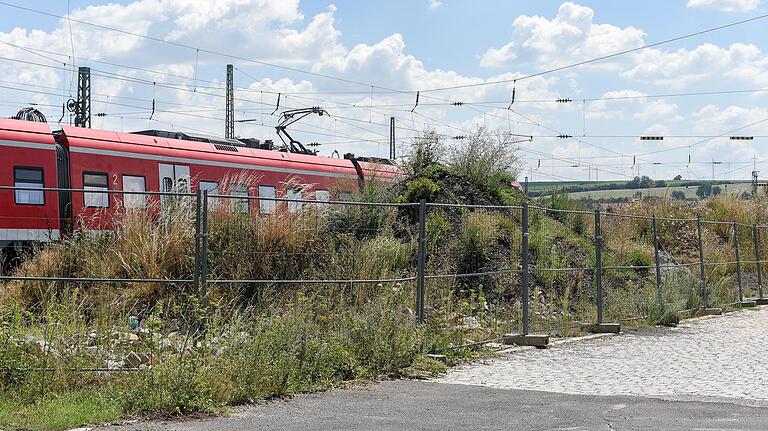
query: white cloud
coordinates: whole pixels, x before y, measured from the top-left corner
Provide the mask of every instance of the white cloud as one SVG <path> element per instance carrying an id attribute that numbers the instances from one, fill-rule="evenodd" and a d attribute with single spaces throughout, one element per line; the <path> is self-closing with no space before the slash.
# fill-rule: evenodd
<path id="1" fill-rule="evenodd" d="M 600 100 L 589 102 L 587 109 L 586 116 L 587 120 L 605 120 L 620 119 L 624 118 L 624 110 L 628 105 L 632 105 L 640 103 L 645 99 L 640 98 L 647 94 L 636 90 L 619 90 L 617 91 L 610 91 L 603 94 Z"/>
<path id="2" fill-rule="evenodd" d="M 421 89 L 483 82 L 482 78 L 467 77 L 453 71 L 445 71 L 440 69 L 428 70 L 422 62 L 412 55 L 405 53 L 405 41 L 401 34 L 395 33 L 372 45 L 362 44 L 356 45 L 345 55 L 334 56 L 314 65 L 313 71 L 325 73 L 350 79 L 358 79 L 362 76 L 375 77 L 375 81 L 382 86 L 399 89 Z M 476 94 L 478 90 L 474 90 L 471 94 Z"/>
<path id="3" fill-rule="evenodd" d="M 715 135 L 746 126 L 746 125 L 768 119 L 768 109 L 755 107 L 756 108 L 748 108 L 736 105 L 731 105 L 724 108 L 714 104 L 708 104 L 696 112 L 691 115 L 693 129 L 700 131 L 705 134 L 711 134 Z M 760 124 L 738 132 L 741 135 L 749 135 L 757 132 L 768 131 L 768 120 Z"/>
<path id="4" fill-rule="evenodd" d="M 717 136 L 733 130 L 743 128 L 742 130 L 729 133 L 726 135 L 763 135 L 768 133 L 768 109 L 757 107 L 751 108 L 735 105 L 723 107 L 713 104 L 708 104 L 691 115 L 691 128 L 699 134 Z M 759 159 L 766 159 L 766 153 L 760 151 L 760 147 L 753 144 L 753 141 L 738 141 L 730 140 L 726 137 L 699 140 L 693 157 L 700 160 L 751 160 L 754 155 Z M 742 177 L 748 175 L 752 167 L 750 165 L 740 173 Z M 742 128 L 753 123 L 758 123 L 753 126 Z M 722 169 L 728 171 L 727 167 L 723 165 Z"/>
<path id="5" fill-rule="evenodd" d="M 436 9 L 442 6 L 444 6 L 443 5 L 442 1 L 438 0 L 429 0 L 429 8 L 432 10 Z"/>
<path id="6" fill-rule="evenodd" d="M 130 3 L 90 6 L 72 11 L 71 15 L 74 19 L 188 45 L 209 48 L 214 51 L 235 52 L 240 56 L 290 63 L 298 60 L 307 65 L 326 56 L 343 54 L 344 49 L 338 40 L 341 33 L 334 27 L 336 6 L 330 5 L 326 12 L 315 15 L 304 27 L 300 26 L 304 19 L 297 0 L 225 0 L 214 2 L 187 0 L 138 0 Z M 0 33 L 0 40 L 32 48 L 70 53 L 74 44 L 75 54 L 94 59 L 117 58 L 132 53 L 133 64 L 192 60 L 195 56 L 194 52 L 132 36 L 73 22 L 71 43 L 69 28 L 66 21 L 60 20 L 56 27 L 49 32 L 16 28 L 6 33 Z M 200 62 L 222 62 L 222 57 L 212 57 L 201 51 Z M 135 55 L 139 49 L 142 55 Z"/>
<path id="7" fill-rule="evenodd" d="M 521 15 L 513 21 L 514 35 L 511 41 L 499 47 L 490 47 L 480 58 L 480 65 L 488 67 L 502 67 L 532 65 L 539 69 L 546 69 L 611 54 L 643 45 L 645 32 L 632 26 L 622 28 L 609 24 L 594 23 L 594 12 L 591 8 L 566 1 L 559 8 L 557 15 L 553 18 Z M 618 70 L 625 79 L 678 89 L 694 83 L 718 77 L 736 79 L 760 86 L 768 85 L 768 56 L 757 45 L 748 43 L 734 43 L 726 47 L 706 43 L 690 49 L 667 50 L 663 48 L 642 50 L 636 53 L 592 64 L 587 67 L 608 70 Z M 734 7 L 749 7 L 757 3 L 747 0 L 717 3 L 707 0 L 708 4 Z"/>
<path id="8" fill-rule="evenodd" d="M 647 49 L 635 55 L 635 66 L 625 71 L 621 74 L 625 79 L 644 81 L 677 88 L 683 87 L 693 82 L 700 81 L 720 76 L 738 79 L 760 85 L 768 85 L 768 56 L 754 44 L 734 43 L 727 48 L 723 48 L 713 44 L 703 44 L 691 50 L 685 49 L 679 49 L 675 51 L 666 51 L 654 49 Z"/>
<path id="9" fill-rule="evenodd" d="M 622 28 L 607 24 L 597 24 L 593 22 L 594 12 L 591 8 L 571 2 L 564 2 L 559 8 L 555 18 L 549 19 L 539 16 L 530 16 L 522 15 L 513 20 L 514 35 L 513 40 L 499 48 L 490 48 L 481 56 L 480 65 L 488 67 L 499 67 L 511 65 L 511 61 L 529 63 L 533 63 L 540 67 L 551 67 L 600 56 L 643 45 L 644 32 L 631 26 Z"/>
<path id="10" fill-rule="evenodd" d="M 762 0 L 688 0 L 687 7 L 699 7 L 712 9 L 724 12 L 748 12 L 757 8 L 760 4 Z"/>
<path id="11" fill-rule="evenodd" d="M 299 9 L 298 0 L 273 1 L 269 0 L 231 0 L 205 1 L 172 0 L 161 3 L 167 14 L 173 17 L 174 30 L 169 33 L 168 38 L 175 40 L 208 29 L 215 29 L 226 32 L 233 30 L 260 33 L 259 29 L 269 27 L 272 22 L 292 23 L 300 21 L 304 18 Z M 331 6 L 330 11 L 336 10 Z"/>
<path id="12" fill-rule="evenodd" d="M 683 120 L 685 118 L 678 113 L 678 106 L 675 104 L 666 102 L 662 99 L 644 103 L 641 110 L 632 116 L 640 121 L 658 120 L 662 119 L 666 121 L 670 121 L 674 122 Z"/>
<path id="13" fill-rule="evenodd" d="M 524 75 L 520 73 L 505 73 L 489 77 L 485 79 L 477 77 L 463 75 L 453 70 L 428 69 L 421 60 L 407 53 L 405 40 L 401 34 L 395 33 L 372 45 L 364 44 L 356 45 L 345 54 L 331 57 L 314 65 L 313 71 L 355 80 L 359 80 L 361 76 L 370 77 L 381 86 L 405 90 L 424 90 L 459 85 L 478 84 L 486 81 L 511 80 Z M 445 98 L 449 96 L 452 100 L 475 99 L 486 97 L 506 97 L 511 99 L 513 84 L 509 82 L 501 85 L 483 86 L 437 93 L 433 96 Z M 548 78 L 536 77 L 517 84 L 517 98 L 556 99 L 556 93 L 549 88 L 560 80 L 555 77 Z M 322 85 L 332 85 L 325 81 Z"/>
<path id="14" fill-rule="evenodd" d="M 659 123 L 655 123 L 645 129 L 644 135 L 653 135 L 662 136 L 670 134 L 670 129 L 666 125 Z"/>
<path id="15" fill-rule="evenodd" d="M 703 44 L 691 50 L 681 49 L 671 52 L 650 49 L 638 54 L 636 58 L 636 65 L 621 74 L 628 79 L 644 81 L 676 88 L 683 87 L 694 82 L 715 78 L 732 78 L 762 86 L 768 84 L 768 56 L 753 44 L 734 43 L 727 48 L 723 48 L 712 44 Z"/>
<path id="16" fill-rule="evenodd" d="M 675 87 L 698 81 L 711 88 L 723 79 L 744 81 L 768 87 L 768 66 L 765 53 L 755 45 L 737 44 L 726 47 L 706 44 L 686 50 L 648 50 L 590 67 L 608 68 L 611 81 L 603 82 L 576 69 L 560 74 L 540 76 L 516 82 L 516 104 L 507 110 L 513 87 L 513 82 L 430 93 L 424 89 L 516 79 L 526 75 L 517 69 L 482 77 L 455 69 L 436 68 L 409 52 L 405 37 L 397 33 L 369 43 L 344 46 L 333 4 L 320 13 L 304 17 L 298 0 L 223 0 L 217 3 L 188 0 L 138 0 L 88 7 L 71 12 L 75 18 L 185 44 L 238 55 L 399 90 L 422 90 L 420 107 L 411 115 L 415 94 L 378 92 L 371 98 L 371 88 L 200 53 L 198 68 L 192 51 L 73 23 L 73 36 L 77 55 L 190 77 L 196 75 L 199 80 L 197 89 L 191 80 L 95 63 L 92 67 L 139 79 L 184 86 L 191 91 L 180 91 L 94 75 L 94 112 L 106 112 L 113 116 L 94 118 L 94 126 L 117 130 L 172 128 L 221 134 L 223 130 L 223 93 L 224 63 L 235 61 L 237 90 L 236 117 L 264 120 L 236 125 L 238 134 L 274 140 L 276 92 L 282 92 L 281 109 L 322 105 L 332 116 L 309 117 L 297 126 L 297 138 L 308 141 L 362 141 L 320 147 L 323 155 L 333 151 L 386 156 L 389 116 L 397 117 L 399 145 L 413 133 L 410 129 L 436 128 L 441 134 L 459 135 L 480 125 L 525 134 L 558 134 L 531 124 L 516 113 L 564 133 L 579 134 L 582 129 L 581 103 L 523 103 L 532 100 L 552 101 L 563 96 L 577 100 L 602 91 L 605 98 L 634 97 L 660 91 L 643 88 L 642 83 Z M 514 38 L 486 51 L 481 60 L 486 65 L 533 65 L 538 68 L 559 65 L 641 45 L 645 33 L 635 28 L 594 22 L 594 10 L 568 1 L 560 6 L 556 17 L 521 16 L 514 21 Z M 691 114 L 687 99 L 674 99 L 680 106 L 660 100 L 639 98 L 587 102 L 587 131 L 623 134 L 635 134 L 650 124 L 645 133 L 668 134 L 670 123 L 680 133 L 720 133 L 768 112 L 746 107 L 710 107 Z M 64 89 L 65 97 L 0 89 L 3 102 L 26 101 L 56 105 L 44 108 L 53 121 L 59 118 L 61 102 L 67 97 L 70 76 L 49 68 L 0 61 L 0 79 Z M 67 21 L 60 21 L 46 31 L 27 28 L 0 28 L 0 40 L 65 55 L 52 57 L 64 61 L 71 51 Z M 549 138 L 537 138 L 531 148 L 568 159 L 606 155 L 605 150 Z M 0 43 L 0 56 L 55 65 L 53 61 Z M 151 99 L 157 98 L 159 109 L 197 112 L 203 118 L 159 111 L 148 121 Z M 622 152 L 631 152 L 632 141 L 597 141 L 593 143 Z M 449 106 L 446 101 L 481 101 L 495 101 L 486 105 Z M 586 169 L 574 169 L 568 175 L 586 178 Z M 351 109 L 369 105 L 395 105 L 391 108 Z M 352 90 L 359 94 L 326 94 L 322 92 Z M 107 94 L 110 102 L 125 103 L 124 107 L 104 104 Z M 604 86 L 630 89 L 604 92 Z M 644 143 L 650 147 L 680 142 Z M 117 113 L 137 112 L 120 120 Z M 684 116 L 690 119 L 692 126 L 678 121 Z"/>
<path id="17" fill-rule="evenodd" d="M 213 84 L 198 82 L 200 86 L 222 86 L 224 58 L 200 52 L 198 59 L 193 51 L 87 25 L 73 22 L 71 34 L 67 21 L 60 20 L 48 31 L 20 27 L 1 29 L 0 40 L 30 49 L 24 50 L 0 43 L 0 55 L 12 59 L 60 66 L 64 62 L 72 68 L 71 54 L 73 45 L 77 65 L 90 65 L 93 69 L 93 112 L 107 112 L 110 116 L 94 119 L 94 125 L 119 130 L 153 127 L 187 127 L 191 130 L 215 132 L 222 129 L 220 114 L 209 107 L 223 106 L 222 91 L 214 88 L 196 88 L 194 82 L 182 78 L 89 62 L 79 56 L 128 65 L 206 80 L 216 77 Z M 344 55 L 347 51 L 339 41 L 340 32 L 335 28 L 335 5 L 305 21 L 297 0 L 224 0 L 216 2 L 204 2 L 192 0 L 137 0 L 128 3 L 97 5 L 72 10 L 71 15 L 74 19 L 220 52 L 231 52 L 246 58 L 256 58 L 280 64 L 299 64 L 303 68 L 326 57 Z M 0 97 L 7 102 L 17 100 L 41 103 L 50 119 L 57 120 L 60 114 L 55 107 L 72 95 L 70 88 L 71 74 L 55 69 L 10 61 L 2 61 L 0 69 L 4 81 L 47 86 L 37 93 L 19 92 L 8 88 L 0 90 Z M 191 91 L 180 91 L 105 77 L 99 70 L 104 70 L 124 76 L 153 82 L 180 85 Z M 238 97 L 251 102 L 237 101 L 241 109 L 261 109 L 275 100 L 238 92 Z M 311 91 L 311 83 L 278 79 L 268 83 L 282 91 Z M 152 119 L 163 123 L 147 123 L 148 114 L 141 114 L 142 109 L 149 110 L 153 98 L 157 99 L 158 111 Z M 199 110 L 210 109 L 197 117 L 161 112 L 175 110 Z M 136 112 L 121 119 L 116 116 L 118 112 Z M 45 50 L 53 53 L 31 54 L 29 50 Z M 261 69 L 257 74 L 270 73 L 278 69 Z M 253 67 L 246 62 L 238 62 L 241 68 Z M 238 85 L 247 84 L 241 73 Z M 267 127 L 258 133 L 273 133 Z M 110 102 L 123 105 L 105 104 L 107 95 Z"/>

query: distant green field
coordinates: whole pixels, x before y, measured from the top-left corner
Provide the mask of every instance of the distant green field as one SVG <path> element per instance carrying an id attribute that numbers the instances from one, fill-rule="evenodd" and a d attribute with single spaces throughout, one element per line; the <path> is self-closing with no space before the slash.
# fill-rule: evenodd
<path id="1" fill-rule="evenodd" d="M 564 181 L 560 182 L 529 182 L 529 191 L 533 192 L 548 191 L 556 188 L 560 189 L 572 186 L 584 186 L 584 187 L 601 185 L 616 184 L 625 184 L 626 181 Z"/>
<path id="2" fill-rule="evenodd" d="M 685 192 L 687 199 L 697 199 L 696 191 L 699 186 L 671 186 L 673 187 L 645 189 L 630 189 L 606 190 L 579 192 L 569 193 L 569 196 L 574 199 L 596 199 L 594 200 L 604 199 L 630 197 L 634 196 L 638 192 L 642 192 L 642 196 L 649 196 L 660 197 L 671 196 L 671 192 L 679 190 Z M 741 183 L 737 184 L 725 184 L 721 185 L 722 193 L 740 194 L 751 191 L 751 184 L 747 183 Z"/>
<path id="3" fill-rule="evenodd" d="M 698 182 L 684 181 L 667 181 L 667 187 L 635 189 L 594 190 L 588 191 L 568 192 L 569 196 L 573 199 L 592 199 L 596 200 L 622 198 L 630 198 L 640 191 L 643 196 L 650 196 L 659 197 L 670 196 L 673 191 L 683 191 L 686 195 L 686 199 L 697 199 L 696 191 L 699 186 Z M 546 192 L 555 189 L 566 189 L 573 186 L 586 187 L 608 184 L 624 184 L 627 182 L 607 181 L 605 182 L 545 182 L 529 183 L 529 191 L 534 192 Z M 722 193 L 739 194 L 746 192 L 750 192 L 752 187 L 750 181 L 736 181 L 738 182 L 722 183 L 717 185 L 722 188 Z"/>

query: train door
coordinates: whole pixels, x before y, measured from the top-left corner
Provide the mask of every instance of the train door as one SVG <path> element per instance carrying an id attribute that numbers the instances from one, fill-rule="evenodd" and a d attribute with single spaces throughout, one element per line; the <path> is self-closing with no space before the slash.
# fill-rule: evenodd
<path id="1" fill-rule="evenodd" d="M 71 232 L 73 228 L 72 199 L 72 195 L 71 191 L 64 190 L 58 192 L 59 202 L 60 234 L 62 236 Z M 61 189 L 67 189 L 71 188 L 69 150 L 64 146 L 59 143 L 56 144 L 57 167 L 57 187 Z"/>
<path id="2" fill-rule="evenodd" d="M 160 191 L 165 192 L 189 193 L 191 189 L 190 186 L 190 170 L 189 166 L 182 165 L 164 164 L 160 163 L 159 166 L 159 173 Z M 161 205 L 165 205 L 171 196 L 161 196 Z"/>

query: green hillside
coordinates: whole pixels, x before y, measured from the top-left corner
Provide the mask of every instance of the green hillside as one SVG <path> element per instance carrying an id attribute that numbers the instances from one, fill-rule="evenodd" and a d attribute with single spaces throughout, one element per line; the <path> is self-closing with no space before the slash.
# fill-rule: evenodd
<path id="1" fill-rule="evenodd" d="M 709 181 L 679 180 L 663 181 L 663 186 L 645 187 L 629 187 L 628 182 L 614 181 L 552 182 L 533 182 L 528 185 L 529 192 L 534 198 L 551 194 L 554 190 L 567 192 L 571 199 L 601 200 L 630 198 L 640 193 L 644 197 L 666 197 L 671 196 L 673 192 L 682 191 L 687 199 L 698 199 L 696 192 L 699 186 L 711 183 L 721 188 L 721 193 L 741 195 L 746 192 L 751 192 L 752 188 L 751 182 L 747 180 L 723 182 L 718 180 L 713 183 Z"/>

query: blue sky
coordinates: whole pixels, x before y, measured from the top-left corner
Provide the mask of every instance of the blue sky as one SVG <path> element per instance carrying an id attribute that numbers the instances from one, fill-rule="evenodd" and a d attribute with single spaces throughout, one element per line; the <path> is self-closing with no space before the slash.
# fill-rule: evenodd
<path id="1" fill-rule="evenodd" d="M 302 140 L 320 142 L 322 154 L 334 151 L 383 156 L 387 155 L 388 116 L 397 117 L 399 146 L 406 152 L 414 133 L 431 128 L 444 135 L 449 146 L 457 141 L 449 137 L 466 134 L 479 126 L 535 136 L 532 142 L 515 143 L 524 162 L 524 173 L 536 180 L 581 179 L 624 179 L 639 173 L 657 178 L 710 178 L 714 160 L 717 178 L 748 178 L 754 161 L 768 174 L 768 114 L 766 92 L 700 96 L 643 98 L 637 96 L 768 88 L 767 25 L 764 19 L 585 66 L 520 81 L 516 87 L 517 103 L 512 111 L 506 109 L 513 89 L 510 83 L 426 93 L 417 112 L 409 113 L 415 91 L 513 79 L 568 64 L 764 14 L 768 8 L 761 0 L 599 1 L 503 1 L 417 0 L 374 1 L 222 0 L 215 2 L 187 0 L 138 0 L 111 2 L 70 0 L 71 17 L 191 46 L 340 78 L 333 80 L 159 43 L 73 22 L 71 43 L 67 21 L 0 5 L 0 88 L 0 115 L 6 116 L 34 101 L 56 126 L 62 102 L 71 95 L 72 65 L 94 68 L 94 110 L 108 115 L 94 119 L 94 127 L 117 130 L 169 128 L 222 134 L 223 101 L 221 88 L 225 63 L 235 63 L 237 119 L 254 118 L 257 122 L 237 125 L 238 135 L 274 139 L 276 93 L 290 93 L 282 101 L 282 108 L 321 105 L 332 115 L 308 120 L 296 133 Z M 66 1 L 40 1 L 30 5 L 14 0 L 8 2 L 59 15 L 67 14 Z M 717 135 L 757 122 L 733 134 L 756 136 L 753 141 L 733 141 Z M 641 135 L 665 136 L 663 141 L 639 141 Z M 156 99 L 158 111 L 149 121 L 151 99 Z M 554 104 L 556 98 L 571 98 L 574 103 Z M 605 96 L 630 99 L 584 101 Z M 449 106 L 451 101 L 468 102 L 464 107 Z M 560 139 L 554 136 L 563 133 L 578 139 Z M 383 88 L 402 90 L 400 94 L 387 92 Z M 359 92 L 355 94 L 331 94 L 327 92 Z M 343 80 L 375 85 L 356 85 Z"/>

